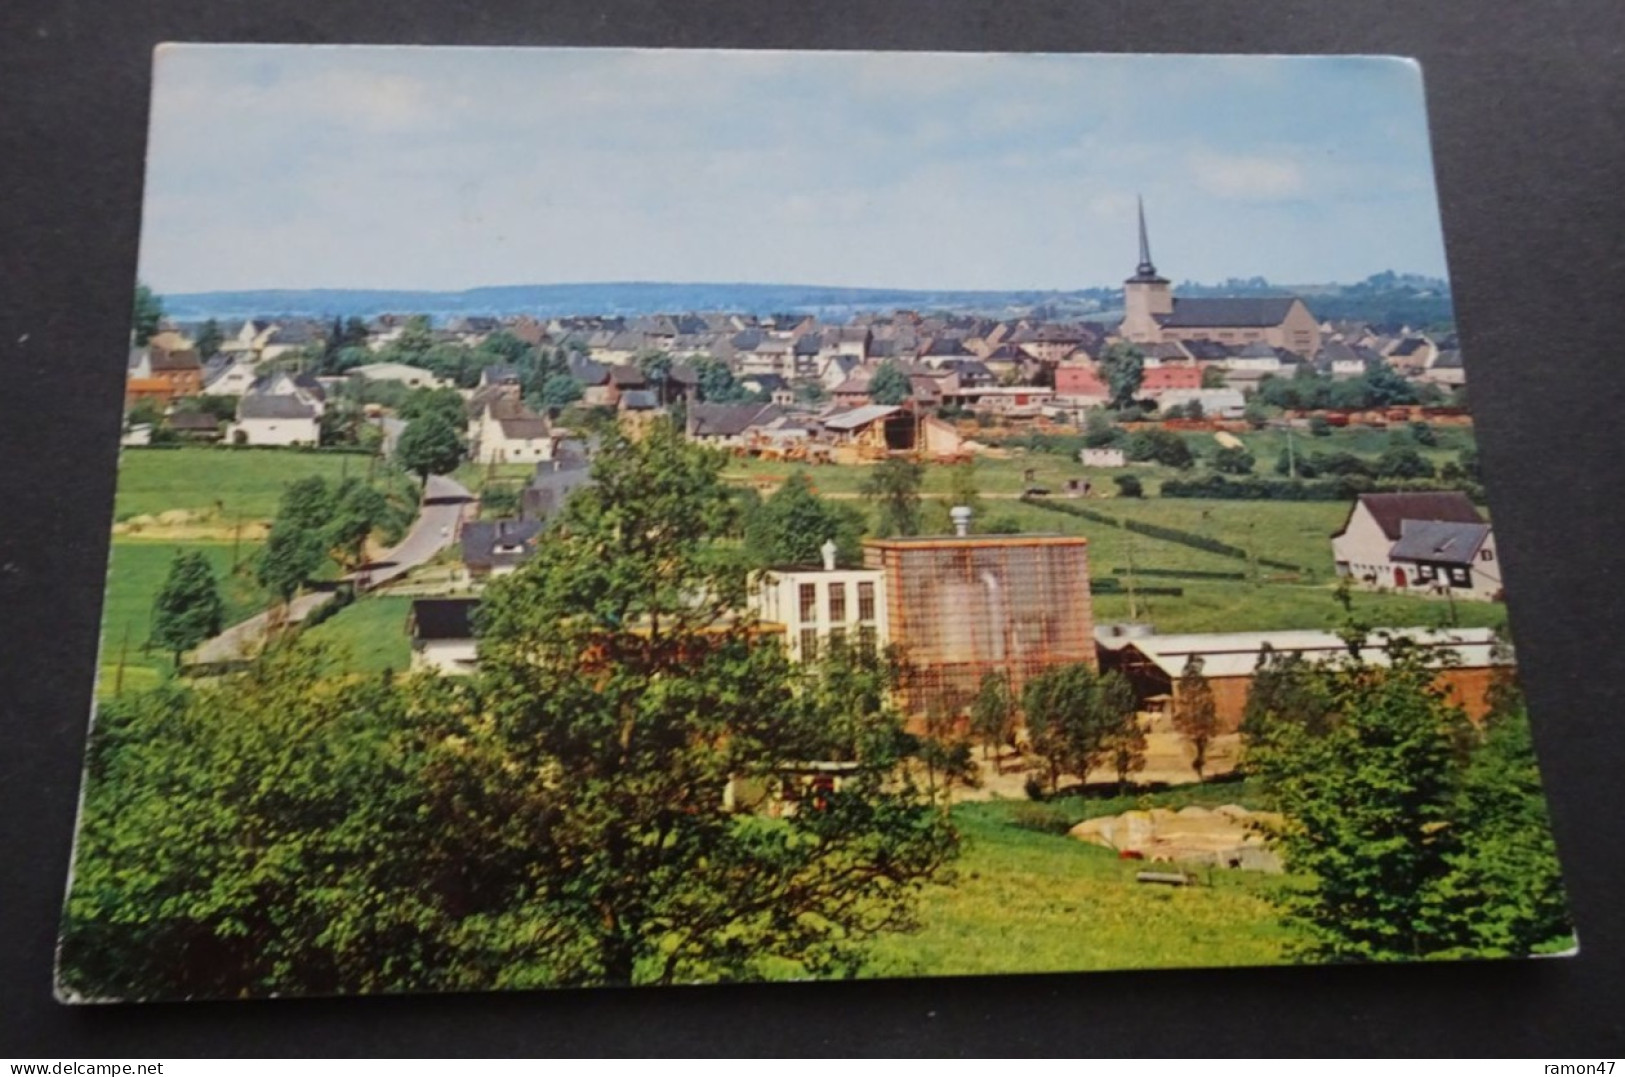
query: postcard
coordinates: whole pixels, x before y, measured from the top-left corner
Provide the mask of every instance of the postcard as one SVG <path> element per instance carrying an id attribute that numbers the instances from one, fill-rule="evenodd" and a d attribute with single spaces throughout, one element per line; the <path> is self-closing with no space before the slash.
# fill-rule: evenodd
<path id="1" fill-rule="evenodd" d="M 157 51 L 141 248 L 95 706 L 56 976 L 69 1003 L 1508 957 L 1576 948 L 1518 679 L 1492 507 L 1482 479 L 1438 216 L 1420 68 L 1406 59 L 174 45 Z"/>

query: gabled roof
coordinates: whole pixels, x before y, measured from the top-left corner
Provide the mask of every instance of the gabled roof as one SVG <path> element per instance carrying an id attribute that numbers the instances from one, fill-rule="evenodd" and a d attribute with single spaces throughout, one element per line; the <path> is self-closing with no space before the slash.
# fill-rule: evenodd
<path id="1" fill-rule="evenodd" d="M 1187 353 L 1194 359 L 1201 361 L 1216 361 L 1230 358 L 1234 352 L 1232 348 L 1220 342 L 1201 339 L 1196 339 L 1182 342 Z"/>
<path id="2" fill-rule="evenodd" d="M 529 441 L 545 438 L 550 435 L 550 427 L 547 420 L 541 417 L 524 417 L 497 420 L 497 424 L 505 439 Z"/>
<path id="3" fill-rule="evenodd" d="M 237 414 L 239 420 L 248 419 L 313 419 L 318 415 L 314 405 L 293 395 L 278 395 L 263 393 L 251 393 L 243 396 L 239 402 Z"/>
<path id="4" fill-rule="evenodd" d="M 738 436 L 753 426 L 763 425 L 783 415 L 777 406 L 752 403 L 736 404 L 696 403 L 688 407 L 687 428 L 690 437 L 725 437 Z"/>
<path id="5" fill-rule="evenodd" d="M 643 372 L 635 366 L 627 365 L 613 365 L 609 367 L 610 380 L 618 387 L 635 388 L 641 387 L 647 384 L 647 380 Z"/>
<path id="6" fill-rule="evenodd" d="M 1401 537 L 1390 550 L 1390 560 L 1458 564 L 1470 564 L 1475 560 L 1479 549 L 1490 533 L 1490 525 L 1483 523 L 1462 523 L 1405 519 L 1401 523 Z"/>
<path id="7" fill-rule="evenodd" d="M 1368 511 L 1389 540 L 1397 541 L 1402 537 L 1404 521 L 1434 521 L 1454 523 L 1483 523 L 1482 516 L 1465 493 L 1458 491 L 1424 491 L 1418 492 L 1362 494 L 1358 498 L 1350 517 L 1362 507 Z M 1336 536 L 1347 532 L 1347 520 Z"/>
<path id="8" fill-rule="evenodd" d="M 1284 321 L 1297 299 L 1293 297 L 1246 297 L 1242 298 L 1174 298 L 1172 314 L 1160 316 L 1158 320 L 1163 326 L 1177 328 L 1221 327 L 1264 328 L 1276 326 Z"/>
<path id="9" fill-rule="evenodd" d="M 658 398 L 655 392 L 650 390 L 629 390 L 620 394 L 619 405 L 623 410 L 653 410 L 658 408 L 659 404 Z"/>
<path id="10" fill-rule="evenodd" d="M 172 429 L 179 431 L 213 431 L 218 429 L 219 421 L 214 415 L 204 412 L 175 412 L 168 417 L 167 422 Z"/>
<path id="11" fill-rule="evenodd" d="M 464 563 L 474 567 L 491 567 L 520 564 L 534 553 L 535 540 L 545 527 L 543 521 L 505 519 L 493 521 L 475 521 L 464 524 L 462 530 L 461 552 Z"/>
<path id="12" fill-rule="evenodd" d="M 1234 358 L 1253 359 L 1280 359 L 1275 350 L 1261 341 L 1256 341 L 1248 344 L 1234 354 Z"/>
<path id="13" fill-rule="evenodd" d="M 854 408 L 848 411 L 829 416 L 822 420 L 824 426 L 829 429 L 841 431 L 851 431 L 902 410 L 897 406 L 871 404 Z"/>

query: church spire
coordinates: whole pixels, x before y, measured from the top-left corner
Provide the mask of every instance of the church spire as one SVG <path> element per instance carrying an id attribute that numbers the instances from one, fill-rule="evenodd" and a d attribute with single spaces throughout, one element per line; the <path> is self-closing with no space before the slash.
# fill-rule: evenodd
<path id="1" fill-rule="evenodd" d="M 1143 201 L 1143 197 L 1137 196 L 1139 248 L 1139 262 L 1134 276 L 1130 278 L 1130 282 L 1165 284 L 1169 282 L 1159 276 L 1151 258 Z"/>
<path id="2" fill-rule="evenodd" d="M 1151 258 L 1142 196 L 1137 195 L 1139 244 L 1139 263 L 1137 267 L 1137 275 L 1143 277 L 1156 277 L 1156 270 Z"/>

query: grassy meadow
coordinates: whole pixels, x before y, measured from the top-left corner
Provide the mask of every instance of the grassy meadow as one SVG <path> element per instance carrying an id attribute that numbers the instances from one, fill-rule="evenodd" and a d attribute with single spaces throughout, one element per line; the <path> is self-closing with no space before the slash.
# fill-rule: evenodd
<path id="1" fill-rule="evenodd" d="M 1067 837 L 1065 829 L 1086 818 L 1114 814 L 1136 807 L 1181 807 L 1187 804 L 1262 806 L 1244 783 L 1221 783 L 1138 798 L 1064 799 L 1038 804 L 1010 800 L 960 804 L 952 810 L 964 844 L 951 882 L 927 888 L 922 897 L 918 932 L 883 937 L 873 944 L 865 976 L 965 975 L 1168 967 L 1255 965 L 1283 962 L 1291 931 L 1281 925 L 1267 895 L 1291 882 L 1290 878 L 1243 871 L 1199 870 L 1200 885 L 1177 888 L 1136 883 L 1135 876 L 1147 863 L 1119 860 L 1113 851 Z"/>
<path id="2" fill-rule="evenodd" d="M 1162 481 L 1181 473 L 1149 463 L 1120 469 L 1088 469 L 1066 454 L 1012 449 L 1005 455 L 980 455 L 975 463 L 975 483 L 984 501 L 982 519 L 1005 521 L 1025 531 L 1087 536 L 1092 577 L 1125 583 L 1132 568 L 1138 587 L 1180 587 L 1182 596 L 1136 594 L 1133 614 L 1164 632 L 1205 632 L 1338 627 L 1345 614 L 1334 598 L 1336 578 L 1330 538 L 1348 517 L 1350 502 L 1227 501 L 1154 497 Z M 874 512 L 858 493 L 870 469 L 866 466 L 809 465 L 737 458 L 730 461 L 724 477 L 767 494 L 792 473 L 803 471 L 820 494 L 858 506 L 873 521 Z M 1253 556 L 1303 566 L 1300 575 L 1262 566 L 1255 573 L 1248 559 L 1227 556 L 1016 500 L 1029 484 L 1048 487 L 1052 504 L 1080 506 L 1122 520 L 1167 526 L 1253 552 Z M 1360 591 L 1353 596 L 1355 615 L 1376 625 L 1446 625 L 1452 610 L 1445 601 Z M 1334 431 L 1327 437 L 1293 434 L 1298 451 L 1343 451 L 1373 458 L 1404 433 L 1358 428 Z M 927 464 L 923 489 L 927 532 L 948 531 L 946 500 L 957 465 Z M 1259 461 L 1258 472 L 1267 475 L 1286 440 L 1285 431 L 1267 430 L 1239 435 Z M 1503 605 L 1459 600 L 1454 608 L 1457 625 L 1492 628 L 1506 620 Z M 1417 449 L 1442 464 L 1473 444 L 1471 428 L 1436 427 L 1437 446 Z M 1131 619 L 1128 595 L 1107 593 L 1094 596 L 1096 623 Z M 1116 497 L 1116 475 L 1138 475 L 1150 496 L 1141 499 Z M 1058 497 L 1068 479 L 1088 478 L 1095 488 L 1092 497 L 1077 500 Z M 1244 581 L 1180 577 L 1178 573 L 1245 573 Z M 1201 453 L 1212 449 L 1211 434 L 1185 435 Z"/>
<path id="3" fill-rule="evenodd" d="M 270 519 L 274 514 L 284 486 L 293 481 L 315 475 L 334 483 L 347 476 L 364 477 L 375 471 L 387 485 L 394 468 L 377 466 L 371 458 L 358 454 L 297 452 L 285 450 L 185 447 L 176 449 L 125 449 L 121 457 L 115 506 L 115 521 L 124 521 L 136 515 L 155 515 L 169 510 L 214 511 L 222 521 Z M 397 474 L 394 481 L 404 484 L 407 480 Z"/>
<path id="4" fill-rule="evenodd" d="M 235 547 L 231 540 L 178 542 L 120 537 L 112 542 L 110 571 L 104 596 L 98 696 L 112 696 L 117 688 L 128 691 L 152 687 L 173 670 L 170 655 L 145 648 L 150 632 L 153 605 L 177 552 L 201 552 L 209 559 L 224 598 L 227 624 L 249 617 L 263 609 L 268 599 L 246 569 L 259 544 L 245 541 Z M 118 671 L 121 657 L 124 665 L 121 685 Z M 232 572 L 234 556 L 241 571 Z"/>
<path id="5" fill-rule="evenodd" d="M 373 595 L 360 598 L 325 621 L 306 630 L 305 637 L 337 646 L 347 655 L 346 667 L 362 672 L 381 672 L 387 669 L 404 674 L 410 665 L 411 651 L 405 627 L 412 600 L 409 596 Z"/>

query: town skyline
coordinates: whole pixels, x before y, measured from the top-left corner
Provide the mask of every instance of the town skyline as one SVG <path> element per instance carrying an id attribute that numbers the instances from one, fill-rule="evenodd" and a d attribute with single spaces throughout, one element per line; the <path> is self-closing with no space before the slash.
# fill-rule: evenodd
<path id="1" fill-rule="evenodd" d="M 1392 58 L 1199 57 L 462 49 L 164 46 L 157 54 L 140 277 L 164 295 L 253 290 L 461 291 L 484 287 L 592 282 L 781 283 L 837 288 L 975 291 L 1079 291 L 1115 285 L 1133 270 L 1136 196 L 1144 195 L 1158 265 L 1176 281 L 1260 277 L 1282 284 L 1353 282 L 1384 271 L 1446 277 L 1418 67 Z"/>

